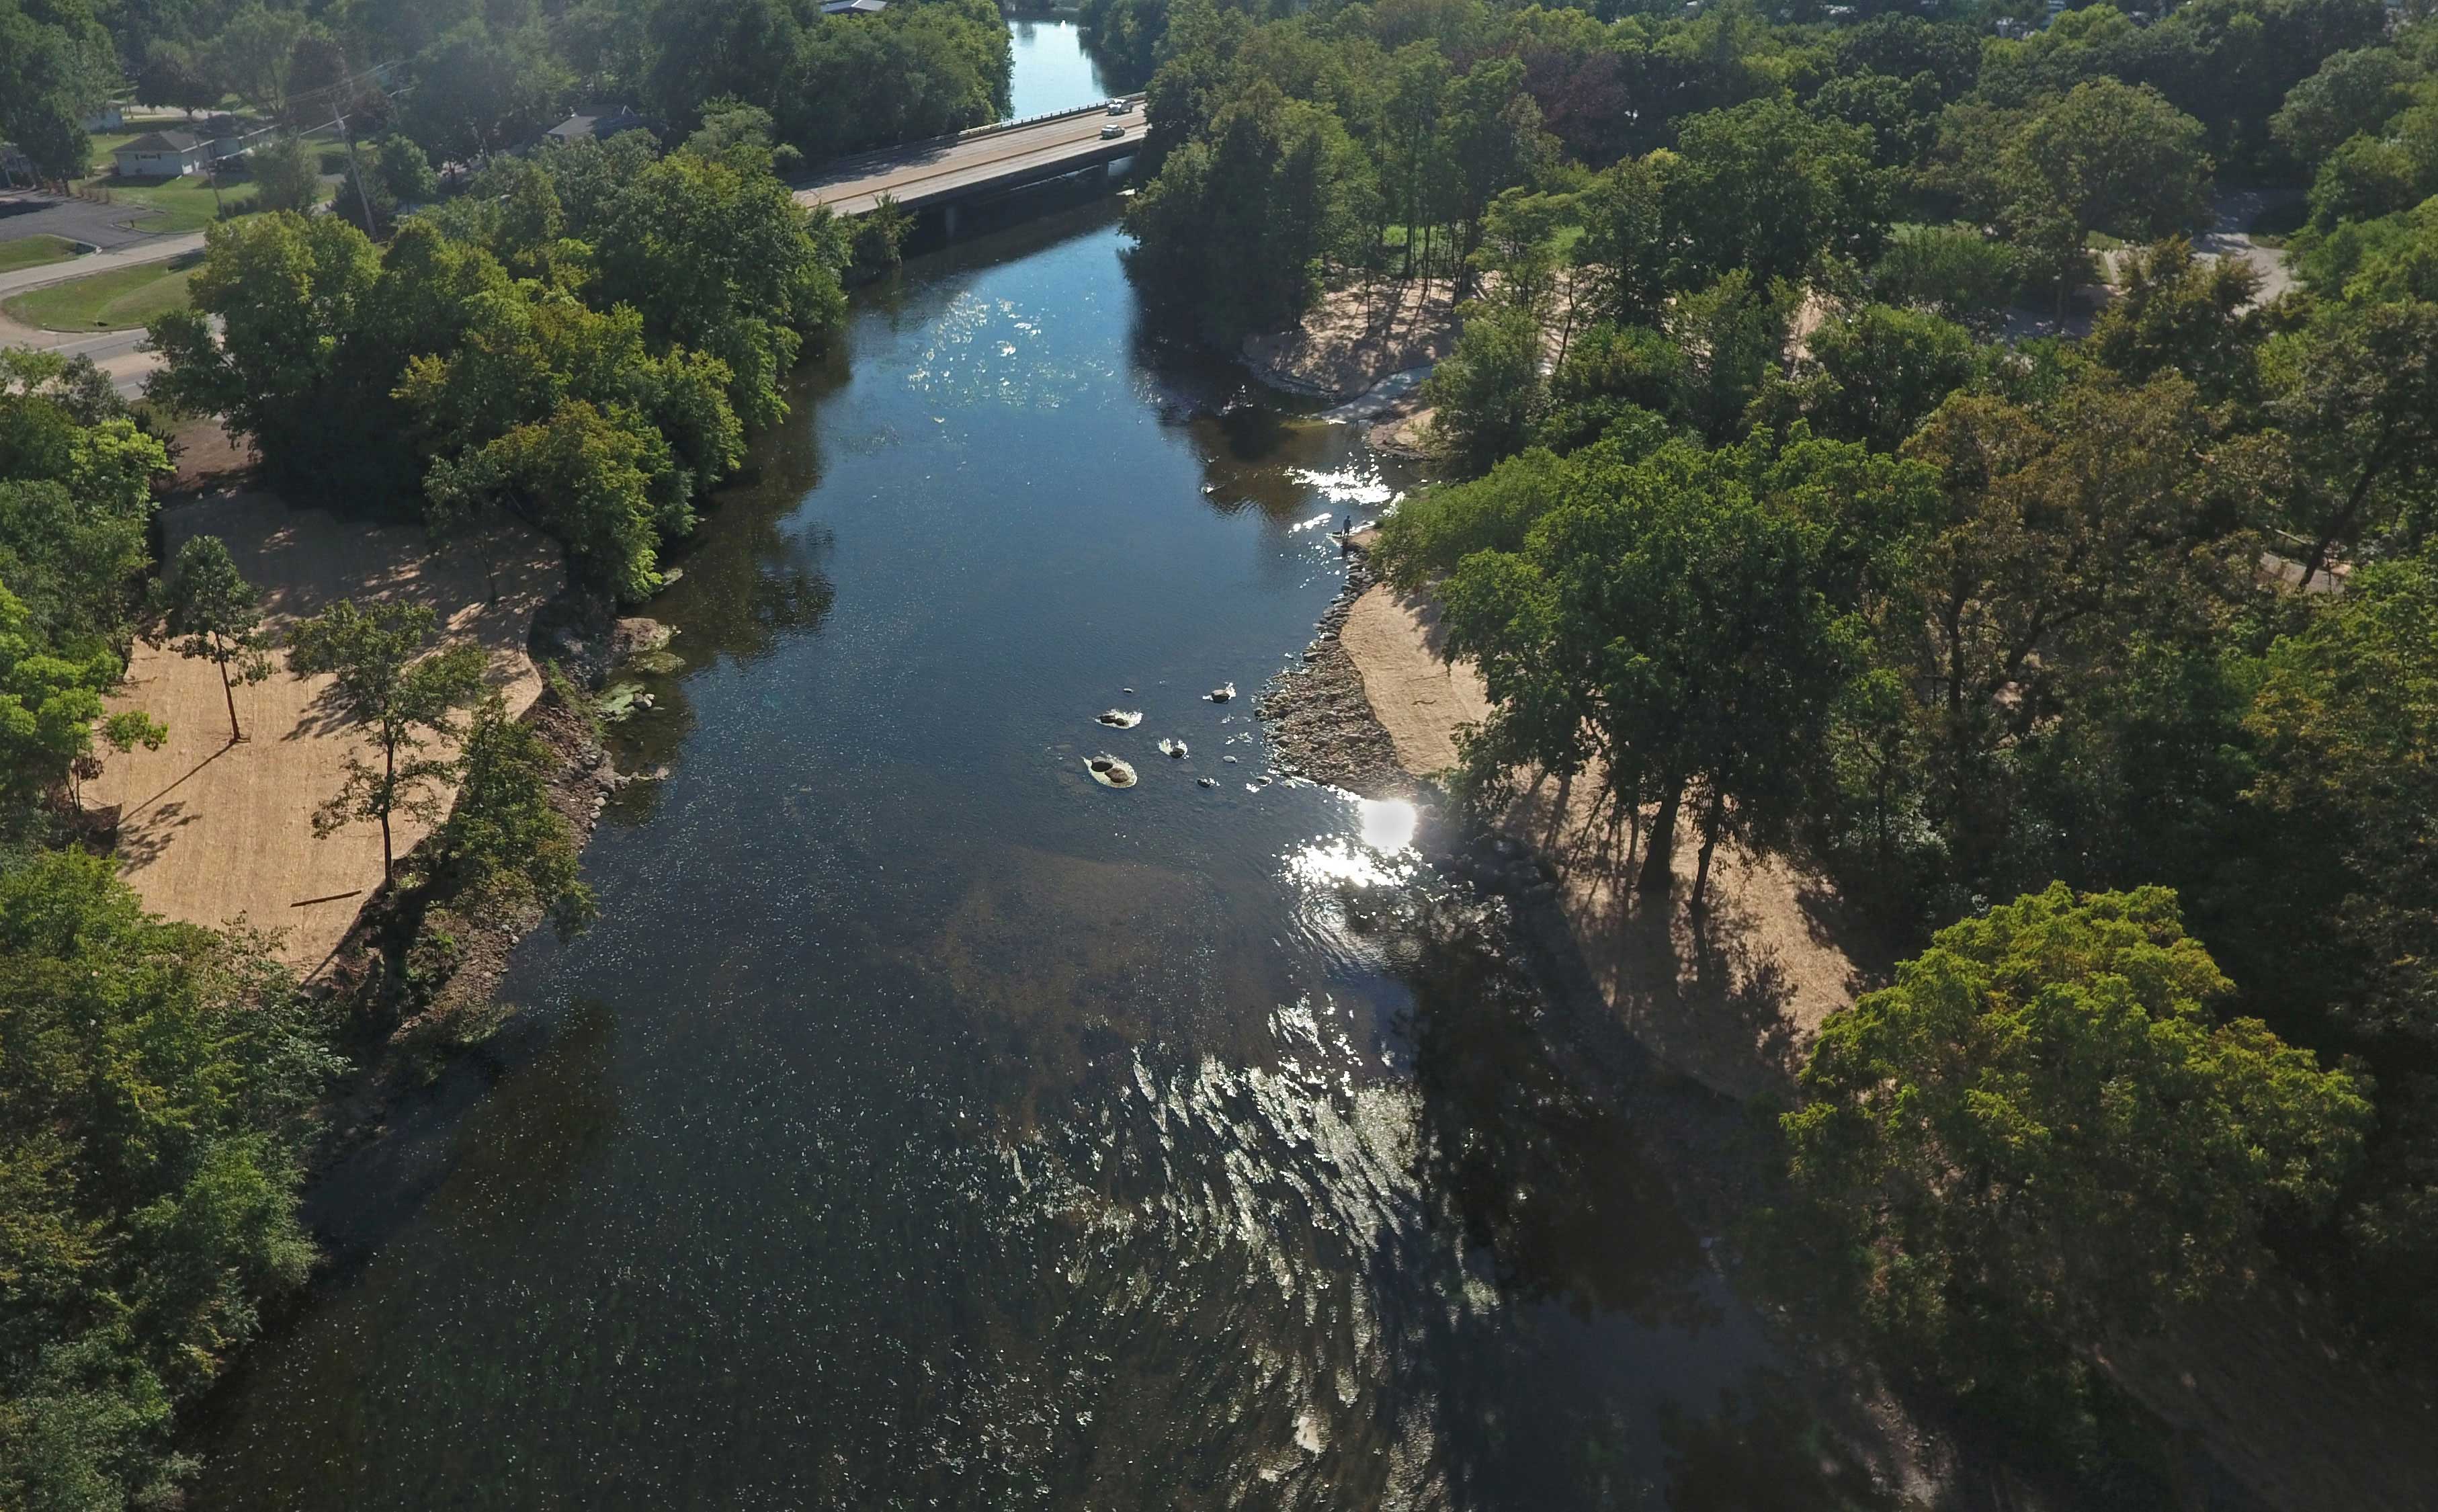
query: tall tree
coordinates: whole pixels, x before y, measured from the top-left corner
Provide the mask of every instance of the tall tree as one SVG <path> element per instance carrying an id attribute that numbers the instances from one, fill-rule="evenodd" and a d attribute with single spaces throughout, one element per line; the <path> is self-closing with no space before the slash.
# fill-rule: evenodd
<path id="1" fill-rule="evenodd" d="M 1782 1120 L 1812 1251 L 1836 1271 L 1842 1296 L 1912 1367 L 1983 1398 L 2012 1398 L 2070 1348 L 2149 1330 L 2175 1306 L 2238 1285 L 2261 1258 L 2260 1225 L 2272 1214 L 2306 1219 L 2327 1209 L 2372 1118 L 2360 1087 L 2250 1018 L 2222 1022 L 2211 1011 L 2231 986 L 2200 944 L 2184 934 L 2173 893 L 2161 888 L 2077 896 L 2061 883 L 1947 928 L 1885 988 L 1828 1022 L 1799 1079 L 1807 1104 Z"/>
<path id="2" fill-rule="evenodd" d="M 301 11 L 271 9 L 254 0 L 230 17 L 211 46 L 212 72 L 243 100 L 268 118 L 284 118 L 289 108 L 294 48 L 310 25 Z"/>
<path id="3" fill-rule="evenodd" d="M 345 600 L 294 625 L 288 636 L 290 668 L 300 676 L 330 674 L 339 707 L 364 729 L 380 756 L 378 768 L 352 751 L 347 759 L 345 782 L 314 816 L 317 834 L 327 835 L 352 821 L 376 820 L 381 831 L 385 881 L 395 874 L 393 818 L 400 814 L 428 818 L 437 808 L 435 785 L 452 774 L 455 763 L 427 754 L 434 741 L 454 738 L 457 713 L 473 703 L 482 690 L 486 659 L 480 646 L 459 642 L 433 651 L 437 620 L 431 608 L 383 604 L 367 612 Z"/>
<path id="4" fill-rule="evenodd" d="M 258 594 L 242 577 L 221 538 L 201 534 L 186 541 L 161 589 L 161 604 L 173 648 L 185 657 L 210 659 L 222 682 L 233 744 L 244 740 L 232 693 L 235 682 L 255 683 L 271 676 L 270 638 L 263 630 Z"/>

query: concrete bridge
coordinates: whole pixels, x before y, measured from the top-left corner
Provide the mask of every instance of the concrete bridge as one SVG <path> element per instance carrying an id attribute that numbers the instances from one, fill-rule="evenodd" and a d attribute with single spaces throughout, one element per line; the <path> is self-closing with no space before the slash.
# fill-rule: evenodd
<path id="1" fill-rule="evenodd" d="M 978 128 L 954 135 L 888 149 L 833 164 L 818 178 L 793 191 L 800 204 L 827 206 L 838 215 L 852 217 L 872 211 L 885 194 L 908 211 L 940 207 L 948 212 L 952 230 L 958 202 L 1064 176 L 1136 154 L 1140 149 L 1146 124 L 1141 94 L 1125 97 L 1133 108 L 1123 116 L 1110 116 L 1103 105 Z M 1112 124 L 1124 127 L 1122 137 L 1104 140 L 1101 131 Z"/>

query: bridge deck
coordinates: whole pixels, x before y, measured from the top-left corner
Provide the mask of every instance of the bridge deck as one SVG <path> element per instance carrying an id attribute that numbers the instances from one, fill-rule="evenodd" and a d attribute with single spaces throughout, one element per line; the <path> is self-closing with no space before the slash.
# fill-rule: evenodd
<path id="1" fill-rule="evenodd" d="M 890 149 L 838 163 L 819 179 L 794 191 L 800 204 L 824 204 L 839 215 L 855 216 L 871 211 L 885 193 L 908 210 L 919 209 L 1000 187 L 1011 187 L 1125 156 L 1139 149 L 1146 122 L 1139 107 L 1123 117 L 1111 117 L 1099 105 L 1003 129 L 988 129 Z M 1102 140 L 1101 129 L 1113 121 L 1127 128 L 1122 139 Z"/>

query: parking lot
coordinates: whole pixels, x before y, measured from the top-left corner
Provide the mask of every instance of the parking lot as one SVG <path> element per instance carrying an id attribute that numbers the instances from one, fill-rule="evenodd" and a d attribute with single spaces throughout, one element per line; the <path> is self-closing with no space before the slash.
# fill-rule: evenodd
<path id="1" fill-rule="evenodd" d="M 0 191 L 0 241 L 45 234 L 108 250 L 146 241 L 150 234 L 130 229 L 123 222 L 141 213 L 138 207 L 126 204 L 108 205 L 27 191 Z"/>

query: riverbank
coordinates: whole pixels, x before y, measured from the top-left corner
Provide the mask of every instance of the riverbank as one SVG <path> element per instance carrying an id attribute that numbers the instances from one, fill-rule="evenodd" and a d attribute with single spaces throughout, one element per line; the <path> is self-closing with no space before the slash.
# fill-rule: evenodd
<path id="1" fill-rule="evenodd" d="M 1760 1120 L 1793 1094 L 1793 1076 L 1823 1023 L 1892 971 L 1889 955 L 1839 918 L 1833 888 L 1775 858 L 1719 853 L 1705 924 L 1686 906 L 1695 843 L 1680 836 L 1676 886 L 1664 902 L 1638 896 L 1633 857 L 1596 799 L 1595 773 L 1565 793 L 1546 781 L 1521 791 L 1481 837 L 1441 865 L 1510 901 L 1518 931 L 1558 987 L 1591 1021 L 1578 1027 L 1655 1152 L 1678 1203 L 1705 1227 L 1725 1235 L 1774 1188 Z M 2247 1297 L 2200 1310 L 2160 1336 L 2099 1354 L 2109 1376 L 2162 1425 L 2197 1506 L 2268 1506 L 2289 1512 L 2416 1512 L 2438 1479 L 2438 1409 L 2420 1387 L 2367 1364 L 2327 1306 L 2279 1278 L 2266 1277 Z M 1308 775 L 1373 797 L 1429 797 L 1463 727 L 1490 709 L 1470 668 L 1444 662 L 1433 605 L 1374 582 L 1360 559 L 1299 667 L 1283 674 L 1259 705 L 1283 761 Z M 1880 1474 L 1908 1496 L 1956 1492 L 1957 1450 L 1870 1382 L 1867 1371 L 1808 1339 L 1783 1341 L 1861 1398 L 1877 1443 L 1911 1450 Z M 1374 753 L 1394 753 L 1384 774 Z"/>
<path id="2" fill-rule="evenodd" d="M 215 665 L 157 644 L 138 643 L 112 709 L 142 710 L 168 726 L 164 746 L 111 756 L 83 791 L 94 830 L 114 834 L 123 873 L 151 912 L 213 927 L 239 918 L 280 935 L 282 958 L 309 978 L 330 959 L 362 906 L 382 885 L 380 829 L 359 822 L 323 835 L 314 829 L 314 810 L 340 788 L 362 737 L 329 704 L 330 676 L 298 677 L 276 656 L 269 677 L 232 692 L 242 740 L 232 740 L 229 701 Z M 526 647 L 537 614 L 567 588 L 559 549 L 528 528 L 505 523 L 436 544 L 417 526 L 370 524 L 292 505 L 267 492 L 238 485 L 172 505 L 161 517 L 163 560 L 173 560 L 185 541 L 205 534 L 221 539 L 258 597 L 273 634 L 344 599 L 428 607 L 447 636 L 478 643 L 487 656 L 487 681 L 517 713 L 533 706 L 543 680 Z M 431 820 L 399 815 L 396 848 L 404 855 L 431 830 Z M 216 464 L 206 438 L 181 457 L 201 471 Z"/>
<path id="3" fill-rule="evenodd" d="M 1516 856 L 1531 857 L 1510 880 L 1557 911 L 1590 970 L 1604 1009 L 1671 1070 L 1739 1100 L 1791 1092 L 1793 1072 L 1823 1024 L 1887 973 L 1888 954 L 1841 920 L 1830 884 L 1775 858 L 1722 851 L 1712 870 L 1707 921 L 1699 927 L 1688 907 L 1697 840 L 1676 847 L 1677 885 L 1664 902 L 1638 893 L 1624 827 L 1601 799 L 1596 772 L 1564 788 L 1547 780 L 1520 792 L 1492 825 Z M 1371 797 L 1414 798 L 1458 763 L 1460 733 L 1491 713 L 1489 694 L 1469 665 L 1447 660 L 1435 604 L 1374 582 L 1363 557 L 1369 533 L 1356 536 L 1348 585 L 1298 669 L 1282 677 L 1259 706 L 1286 761 L 1302 773 Z"/>
<path id="4" fill-rule="evenodd" d="M 1433 365 L 1453 351 L 1459 326 L 1449 283 L 1382 279 L 1362 281 L 1327 291 L 1295 328 L 1247 337 L 1238 354 L 1258 379 L 1282 392 L 1345 402 L 1368 392 L 1397 375 Z"/>

